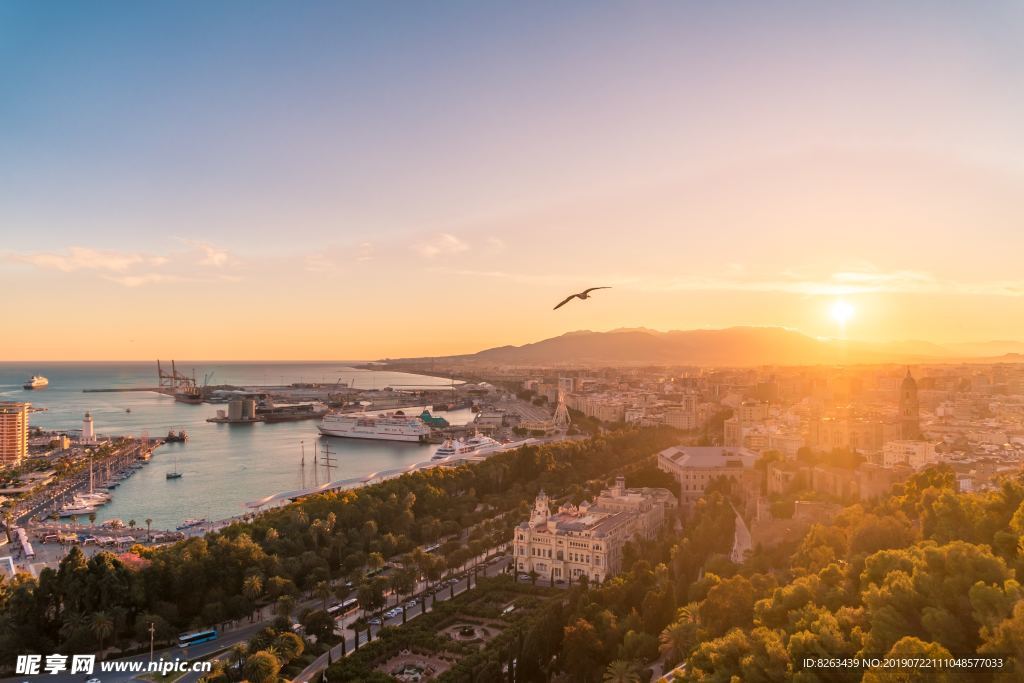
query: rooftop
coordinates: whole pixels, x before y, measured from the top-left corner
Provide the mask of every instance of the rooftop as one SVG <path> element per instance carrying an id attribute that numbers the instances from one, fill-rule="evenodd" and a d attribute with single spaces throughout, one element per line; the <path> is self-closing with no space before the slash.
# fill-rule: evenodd
<path id="1" fill-rule="evenodd" d="M 758 458 L 758 454 L 748 448 L 734 447 L 708 447 L 674 446 L 659 453 L 659 458 L 668 459 L 680 466 L 698 468 L 739 467 L 748 468 L 752 467 Z"/>

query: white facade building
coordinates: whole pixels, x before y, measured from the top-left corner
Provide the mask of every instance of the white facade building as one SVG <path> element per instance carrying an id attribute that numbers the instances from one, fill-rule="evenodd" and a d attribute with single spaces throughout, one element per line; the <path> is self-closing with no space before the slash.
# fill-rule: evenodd
<path id="1" fill-rule="evenodd" d="M 657 488 L 625 488 L 624 479 L 619 476 L 614 486 L 602 492 L 593 503 L 584 502 L 578 506 L 564 505 L 552 514 L 548 497 L 542 491 L 537 497 L 529 521 L 521 523 L 515 530 L 513 549 L 516 569 L 520 572 L 534 572 L 549 580 L 577 580 L 582 576 L 599 582 L 617 574 L 621 567 L 622 553 L 625 543 L 636 537 L 652 538 L 676 508 L 676 499 L 669 490 Z"/>

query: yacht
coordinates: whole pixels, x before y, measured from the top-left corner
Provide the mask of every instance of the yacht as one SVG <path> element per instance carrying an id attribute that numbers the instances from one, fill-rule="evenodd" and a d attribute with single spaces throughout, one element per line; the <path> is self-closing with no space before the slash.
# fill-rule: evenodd
<path id="1" fill-rule="evenodd" d="M 24 383 L 23 388 L 27 390 L 32 390 L 46 387 L 49 383 L 49 381 L 46 377 L 39 375 L 33 375 L 29 380 Z"/>
<path id="2" fill-rule="evenodd" d="M 406 415 L 402 410 L 392 413 L 375 415 L 364 413 L 330 413 L 323 418 L 318 428 L 321 433 L 328 436 L 424 443 L 430 435 L 430 429 L 420 418 Z"/>
<path id="3" fill-rule="evenodd" d="M 96 511 L 96 506 L 74 503 L 65 506 L 60 510 L 59 515 L 61 517 L 69 517 L 79 515 L 86 515 Z"/>
<path id="4" fill-rule="evenodd" d="M 436 449 L 431 460 L 444 460 L 452 457 L 469 456 L 484 456 L 509 450 L 531 443 L 532 439 L 516 442 L 503 443 L 485 435 L 476 434 L 464 441 L 457 439 L 449 439 Z"/>

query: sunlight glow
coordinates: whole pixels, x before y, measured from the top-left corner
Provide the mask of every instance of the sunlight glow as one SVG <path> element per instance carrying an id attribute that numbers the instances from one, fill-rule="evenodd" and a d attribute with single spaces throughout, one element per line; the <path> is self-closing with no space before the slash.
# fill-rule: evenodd
<path id="1" fill-rule="evenodd" d="M 834 320 L 844 327 L 847 323 L 855 314 L 855 309 L 852 304 L 844 300 L 837 300 L 831 305 L 830 312 Z"/>

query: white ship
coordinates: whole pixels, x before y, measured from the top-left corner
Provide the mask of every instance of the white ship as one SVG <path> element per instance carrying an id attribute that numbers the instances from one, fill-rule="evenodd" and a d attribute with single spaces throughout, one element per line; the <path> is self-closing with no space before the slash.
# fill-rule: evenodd
<path id="1" fill-rule="evenodd" d="M 363 413 L 331 413 L 325 416 L 318 428 L 323 435 L 342 437 L 413 442 L 425 442 L 430 434 L 430 428 L 418 417 L 405 415 L 401 410 L 394 413 L 374 415 Z"/>
<path id="2" fill-rule="evenodd" d="M 484 456 L 509 450 L 531 443 L 532 439 L 516 442 L 502 443 L 488 436 L 478 434 L 465 440 L 449 439 L 436 449 L 431 460 L 442 460 L 454 457 Z"/>
<path id="3" fill-rule="evenodd" d="M 29 390 L 46 387 L 49 383 L 46 377 L 39 375 L 33 375 L 29 380 L 24 383 L 23 388 Z"/>

